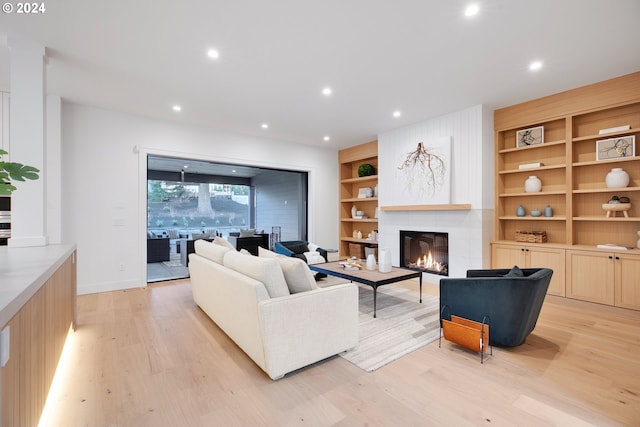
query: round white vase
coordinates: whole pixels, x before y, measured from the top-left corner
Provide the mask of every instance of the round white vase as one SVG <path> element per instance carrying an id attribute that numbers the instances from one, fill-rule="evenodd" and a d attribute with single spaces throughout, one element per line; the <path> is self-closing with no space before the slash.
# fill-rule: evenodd
<path id="1" fill-rule="evenodd" d="M 540 192 L 542 187 L 542 184 L 540 179 L 536 176 L 529 176 L 529 177 L 525 182 L 525 192 L 533 193 L 534 192 Z"/>
<path id="2" fill-rule="evenodd" d="M 627 187 L 629 183 L 630 179 L 628 173 L 621 168 L 612 168 L 610 172 L 606 175 L 605 180 L 606 186 L 609 188 L 618 188 Z"/>

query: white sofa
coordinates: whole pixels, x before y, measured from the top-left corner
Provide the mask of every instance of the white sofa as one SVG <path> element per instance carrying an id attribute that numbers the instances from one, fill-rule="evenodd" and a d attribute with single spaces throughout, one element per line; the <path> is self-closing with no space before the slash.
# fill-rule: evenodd
<path id="1" fill-rule="evenodd" d="M 318 289 L 307 265 L 299 259 L 273 256 L 267 251 L 260 251 L 268 256 L 255 256 L 238 252 L 224 245 L 200 240 L 195 242 L 195 253 L 189 255 L 189 266 L 193 295 L 195 302 L 251 359 L 275 381 L 288 373 L 356 346 L 358 342 L 358 285 L 347 283 Z"/>

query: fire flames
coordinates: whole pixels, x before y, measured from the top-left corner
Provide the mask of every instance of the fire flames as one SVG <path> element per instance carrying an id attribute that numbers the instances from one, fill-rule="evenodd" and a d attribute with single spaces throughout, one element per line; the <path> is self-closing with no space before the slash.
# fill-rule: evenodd
<path id="1" fill-rule="evenodd" d="M 416 262 L 416 267 L 421 268 L 433 270 L 440 272 L 444 270 L 444 265 L 439 262 L 434 260 L 430 251 L 429 253 L 421 258 L 418 258 Z"/>

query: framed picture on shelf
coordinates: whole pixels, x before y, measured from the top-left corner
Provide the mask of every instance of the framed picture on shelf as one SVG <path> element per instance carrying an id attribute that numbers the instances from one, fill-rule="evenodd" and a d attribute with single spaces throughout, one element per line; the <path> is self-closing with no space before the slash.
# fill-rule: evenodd
<path id="1" fill-rule="evenodd" d="M 630 136 L 625 136 L 600 140 L 596 140 L 596 160 L 606 160 L 627 157 L 631 157 L 635 156 L 635 135 Z"/>
<path id="2" fill-rule="evenodd" d="M 516 132 L 516 148 L 521 148 L 544 143 L 544 128 L 545 127 L 541 126 L 520 130 Z"/>

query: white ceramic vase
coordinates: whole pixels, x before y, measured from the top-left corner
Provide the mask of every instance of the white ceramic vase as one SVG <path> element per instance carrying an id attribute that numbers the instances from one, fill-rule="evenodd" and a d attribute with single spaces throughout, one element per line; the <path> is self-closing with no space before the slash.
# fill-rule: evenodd
<path id="1" fill-rule="evenodd" d="M 375 256 L 374 254 L 370 254 L 367 256 L 366 265 L 367 270 L 375 270 L 376 268 L 376 261 Z"/>
<path id="2" fill-rule="evenodd" d="M 540 192 L 542 187 L 542 184 L 540 179 L 536 176 L 529 176 L 529 177 L 525 182 L 525 192 L 531 193 L 536 192 Z"/>
<path id="3" fill-rule="evenodd" d="M 379 268 L 379 272 L 384 273 L 392 272 L 391 271 L 392 269 L 391 254 L 389 249 L 381 249 L 379 252 L 379 262 L 378 264 Z"/>
<path id="4" fill-rule="evenodd" d="M 637 242 L 637 248 L 640 249 L 640 238 Z M 638 237 L 640 237 L 640 229 L 637 233 Z"/>
<path id="5" fill-rule="evenodd" d="M 353 219 L 354 218 L 356 217 L 357 209 L 355 204 L 354 204 L 351 209 L 351 214 Z"/>
<path id="6" fill-rule="evenodd" d="M 606 186 L 609 188 L 618 188 L 627 187 L 629 183 L 630 179 L 628 173 L 621 168 L 612 168 L 610 172 L 606 175 L 605 180 Z"/>

